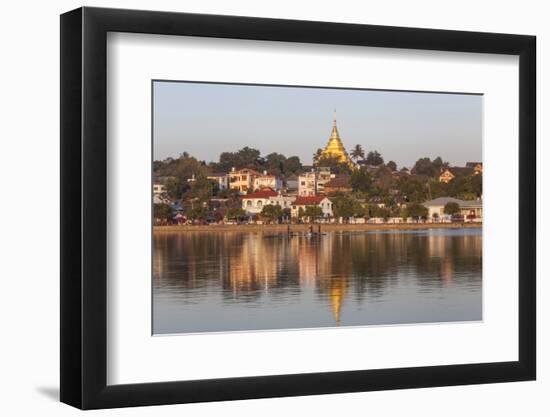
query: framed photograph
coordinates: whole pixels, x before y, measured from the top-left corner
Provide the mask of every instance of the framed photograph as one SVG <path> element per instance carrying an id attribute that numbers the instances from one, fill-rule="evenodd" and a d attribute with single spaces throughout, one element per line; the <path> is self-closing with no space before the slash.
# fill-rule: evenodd
<path id="1" fill-rule="evenodd" d="M 536 375 L 536 252 L 535 37 L 531 36 L 212 15 L 92 8 L 81 8 L 61 15 L 61 401 L 83 409 L 165 404 L 534 380 Z"/>

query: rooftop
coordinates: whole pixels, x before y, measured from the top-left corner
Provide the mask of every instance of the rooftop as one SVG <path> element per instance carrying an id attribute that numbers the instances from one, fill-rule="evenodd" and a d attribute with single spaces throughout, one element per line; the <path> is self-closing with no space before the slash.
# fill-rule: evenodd
<path id="1" fill-rule="evenodd" d="M 326 198 L 326 196 L 324 195 L 320 195 L 316 196 L 303 196 L 297 197 L 293 204 L 294 205 L 318 205 L 322 200 Z"/>
<path id="2" fill-rule="evenodd" d="M 457 203 L 461 207 L 482 207 L 482 200 L 461 200 L 456 198 L 448 197 L 440 197 L 435 199 L 424 202 L 423 205 L 428 207 L 433 206 L 443 206 L 450 202 Z"/>
<path id="3" fill-rule="evenodd" d="M 254 192 L 253 193 L 241 196 L 242 199 L 255 199 L 259 198 L 262 199 L 266 199 L 270 197 L 275 197 L 279 195 L 278 192 L 275 191 L 270 188 L 264 188 L 264 189 Z"/>

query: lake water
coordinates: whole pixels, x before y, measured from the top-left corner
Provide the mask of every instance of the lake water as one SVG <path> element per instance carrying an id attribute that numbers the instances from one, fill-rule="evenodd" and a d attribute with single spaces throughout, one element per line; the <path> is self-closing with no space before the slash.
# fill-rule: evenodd
<path id="1" fill-rule="evenodd" d="M 153 334 L 328 327 L 482 320 L 482 229 L 458 228 L 376 232 L 331 232 L 319 237 L 288 237 L 283 233 L 211 232 L 155 233 L 153 255 Z"/>

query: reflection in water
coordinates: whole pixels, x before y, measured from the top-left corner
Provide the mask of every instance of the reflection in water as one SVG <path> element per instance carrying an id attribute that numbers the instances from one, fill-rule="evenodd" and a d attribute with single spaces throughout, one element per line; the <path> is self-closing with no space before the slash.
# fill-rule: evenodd
<path id="1" fill-rule="evenodd" d="M 270 234 L 237 232 L 159 233 L 154 236 L 153 267 L 153 330 L 156 334 L 171 333 L 325 327 L 352 325 L 414 323 L 480 320 L 482 308 L 482 242 L 481 229 L 432 229 L 423 231 L 361 232 L 335 232 L 319 237 L 288 237 L 284 234 Z"/>

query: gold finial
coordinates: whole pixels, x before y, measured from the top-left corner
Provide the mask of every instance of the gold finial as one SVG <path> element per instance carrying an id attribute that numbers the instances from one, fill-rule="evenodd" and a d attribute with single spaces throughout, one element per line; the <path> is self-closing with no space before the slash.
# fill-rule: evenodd
<path id="1" fill-rule="evenodd" d="M 333 114 L 333 126 L 336 127 L 336 109 L 334 109 Z"/>

